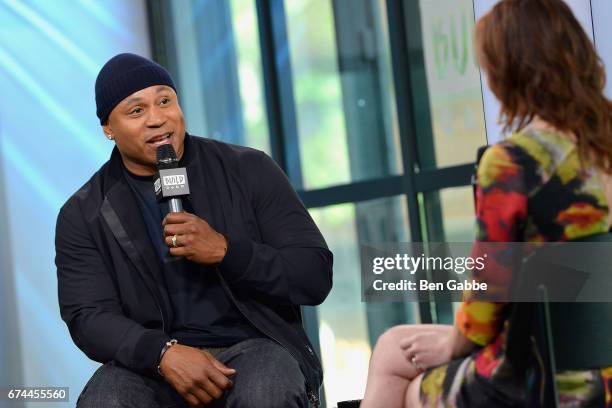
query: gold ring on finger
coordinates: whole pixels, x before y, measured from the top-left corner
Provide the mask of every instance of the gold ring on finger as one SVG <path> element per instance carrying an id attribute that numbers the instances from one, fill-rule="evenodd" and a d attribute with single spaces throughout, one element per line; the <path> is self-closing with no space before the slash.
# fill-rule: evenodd
<path id="1" fill-rule="evenodd" d="M 424 371 L 424 369 L 422 365 L 417 361 L 417 358 L 415 354 L 410 360 L 414 367 L 420 372 Z"/>

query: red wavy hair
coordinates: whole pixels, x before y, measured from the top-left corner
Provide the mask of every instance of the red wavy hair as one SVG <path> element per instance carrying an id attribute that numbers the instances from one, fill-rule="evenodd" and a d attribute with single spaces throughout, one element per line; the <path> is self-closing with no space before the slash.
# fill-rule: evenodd
<path id="1" fill-rule="evenodd" d="M 501 103 L 500 119 L 506 130 L 520 130 L 530 123 L 536 116 L 563 132 L 571 132 L 575 137 L 580 158 L 583 162 L 588 162 L 608 174 L 612 174 L 612 104 L 603 94 L 605 83 L 605 69 L 593 45 L 568 6 L 561 0 L 502 0 L 487 14 L 479 20 L 476 26 L 476 44 L 478 59 L 488 78 L 489 86 Z"/>

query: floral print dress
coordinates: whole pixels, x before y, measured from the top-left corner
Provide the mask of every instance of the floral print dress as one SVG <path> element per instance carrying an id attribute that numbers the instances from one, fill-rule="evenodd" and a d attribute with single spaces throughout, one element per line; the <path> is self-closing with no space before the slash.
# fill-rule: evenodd
<path id="1" fill-rule="evenodd" d="M 477 242 L 549 242 L 570 240 L 593 234 L 608 232 L 609 210 L 599 173 L 591 167 L 581 165 L 577 150 L 573 142 L 559 134 L 530 126 L 505 140 L 488 148 L 482 158 L 478 169 L 476 194 L 477 228 Z M 519 407 L 525 405 L 525 382 L 513 376 L 506 354 L 506 339 L 508 332 L 509 304 L 471 300 L 467 298 L 457 312 L 455 324 L 466 337 L 482 347 L 472 355 L 425 371 L 421 386 L 421 402 L 424 407 Z M 612 366 L 598 370 L 562 372 L 556 374 L 561 407 L 612 407 Z"/>

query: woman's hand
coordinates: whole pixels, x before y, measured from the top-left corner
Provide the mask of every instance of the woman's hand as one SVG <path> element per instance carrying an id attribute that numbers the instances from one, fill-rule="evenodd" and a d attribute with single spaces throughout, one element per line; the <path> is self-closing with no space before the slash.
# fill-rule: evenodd
<path id="1" fill-rule="evenodd" d="M 454 326 L 447 326 L 442 329 L 438 326 L 435 330 L 427 330 L 426 328 L 400 340 L 400 346 L 407 361 L 414 365 L 417 370 L 421 372 L 428 368 L 437 366 L 449 362 L 452 357 L 453 350 Z"/>
<path id="2" fill-rule="evenodd" d="M 478 346 L 467 339 L 455 326 L 433 325 L 430 330 L 425 326 L 420 330 L 400 340 L 400 347 L 404 355 L 409 362 L 413 364 L 418 371 L 424 371 L 425 369 L 447 363 L 453 359 L 462 357 L 471 353 Z"/>

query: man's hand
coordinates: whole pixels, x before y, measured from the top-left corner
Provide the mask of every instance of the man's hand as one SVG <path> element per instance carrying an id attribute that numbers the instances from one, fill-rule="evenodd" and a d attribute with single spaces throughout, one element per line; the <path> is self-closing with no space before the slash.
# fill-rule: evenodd
<path id="1" fill-rule="evenodd" d="M 223 259 L 227 250 L 227 242 L 224 236 L 216 231 L 204 220 L 193 214 L 185 212 L 171 213 L 164 218 L 162 225 L 164 227 L 165 243 L 169 246 L 171 255 L 176 256 L 182 256 L 191 261 L 206 265 L 212 265 L 220 263 Z M 175 239 L 176 247 L 174 245 L 173 238 L 176 235 Z"/>
<path id="2" fill-rule="evenodd" d="M 227 367 L 216 359 L 208 352 L 184 345 L 176 344 L 168 349 L 164 354 L 160 363 L 160 371 L 168 383 L 192 406 L 204 405 L 223 396 L 223 391 L 233 386 L 233 382 L 227 377 L 235 374 L 235 370 Z"/>

